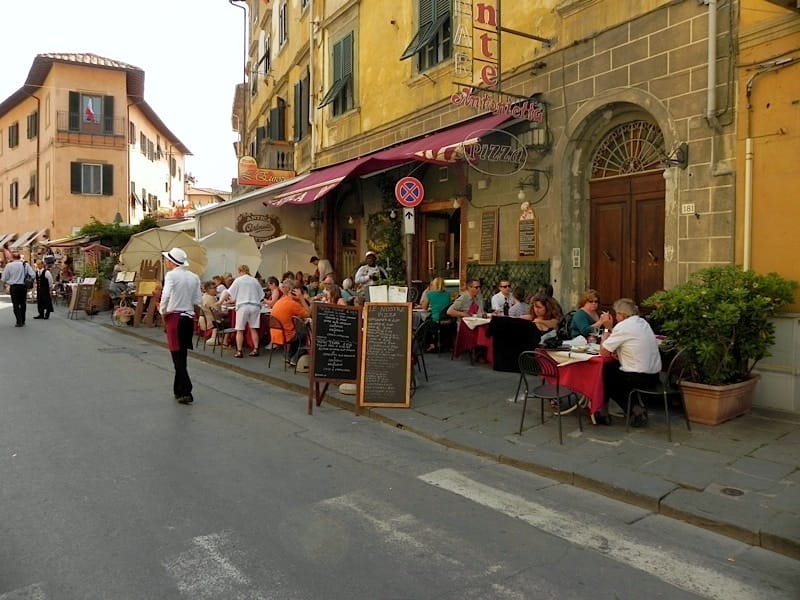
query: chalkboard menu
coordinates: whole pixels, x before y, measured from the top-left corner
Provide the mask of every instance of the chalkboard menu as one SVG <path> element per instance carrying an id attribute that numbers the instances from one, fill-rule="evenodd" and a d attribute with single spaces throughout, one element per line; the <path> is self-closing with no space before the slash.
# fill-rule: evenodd
<path id="1" fill-rule="evenodd" d="M 355 307 L 317 303 L 313 304 L 312 323 L 313 340 L 312 351 L 311 374 L 314 379 L 343 382 L 356 382 L 358 378 L 358 370 L 359 309 Z"/>
<path id="2" fill-rule="evenodd" d="M 90 308 L 94 289 L 94 284 L 78 284 L 71 286 L 72 290 L 68 312 L 68 318 L 76 318 L 78 311 L 85 311 Z"/>
<path id="3" fill-rule="evenodd" d="M 367 303 L 365 307 L 364 322 L 362 337 L 362 352 L 358 399 L 361 406 L 380 407 L 410 407 L 411 359 L 411 341 L 412 305 L 408 303 Z"/>
<path id="4" fill-rule="evenodd" d="M 519 257 L 529 257 L 536 258 L 538 251 L 537 219 L 535 217 L 528 219 L 521 219 L 519 222 Z"/>
<path id="5" fill-rule="evenodd" d="M 498 209 L 486 209 L 482 211 L 481 218 L 479 264 L 495 264 L 497 252 L 498 220 Z"/>
<path id="6" fill-rule="evenodd" d="M 318 303 L 312 303 L 311 352 L 309 374 L 308 414 L 312 414 L 314 401 L 320 405 L 330 383 L 358 383 L 361 324 L 361 307 L 355 307 Z M 320 383 L 324 383 L 324 387 L 320 390 Z M 358 404 L 355 411 L 358 415 Z"/>

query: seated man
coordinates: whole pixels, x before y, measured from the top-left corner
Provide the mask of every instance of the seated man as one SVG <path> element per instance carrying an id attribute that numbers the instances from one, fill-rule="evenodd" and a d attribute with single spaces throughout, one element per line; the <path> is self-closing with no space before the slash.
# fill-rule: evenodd
<path id="1" fill-rule="evenodd" d="M 615 357 L 619 362 L 618 368 L 605 368 L 604 373 L 604 382 L 607 398 L 613 398 L 627 414 L 630 391 L 635 387 L 647 387 L 658 383 L 662 365 L 658 345 L 654 334 L 649 324 L 638 315 L 638 308 L 632 299 L 622 298 L 613 303 L 613 309 L 616 315 L 616 325 L 608 313 L 604 313 L 602 319 L 606 328 L 613 327 L 610 335 L 600 346 L 601 355 Z M 641 427 L 647 424 L 647 414 L 644 408 L 636 404 L 632 407 L 631 426 Z"/>
<path id="2" fill-rule="evenodd" d="M 508 315 L 511 307 L 517 302 L 512 293 L 512 289 L 508 279 L 501 279 L 498 285 L 499 290 L 491 299 L 491 311 L 496 314 L 503 314 Z"/>
<path id="3" fill-rule="evenodd" d="M 297 316 L 304 319 L 308 318 L 311 313 L 310 301 L 303 294 L 299 288 L 295 288 L 293 280 L 287 278 L 280 285 L 283 295 L 272 307 L 271 316 L 277 319 L 283 327 L 284 339 L 279 329 L 270 329 L 271 343 L 281 346 L 285 344 L 290 345 L 287 352 L 290 356 L 290 365 L 295 366 L 300 356 L 299 352 L 300 340 L 297 334 L 292 317 Z"/>
<path id="4" fill-rule="evenodd" d="M 460 318 L 474 316 L 484 316 L 485 313 L 484 308 L 485 304 L 482 295 L 480 294 L 481 284 L 478 279 L 470 279 L 467 283 L 464 291 L 452 304 L 447 310 L 447 315 L 456 318 Z"/>

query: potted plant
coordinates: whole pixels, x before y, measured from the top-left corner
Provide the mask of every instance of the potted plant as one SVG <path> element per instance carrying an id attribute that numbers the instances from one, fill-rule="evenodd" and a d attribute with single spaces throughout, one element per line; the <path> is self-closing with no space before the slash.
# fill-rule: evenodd
<path id="1" fill-rule="evenodd" d="M 748 412 L 751 408 L 753 390 L 759 378 L 750 373 L 758 361 L 768 355 L 774 340 L 774 325 L 770 319 L 786 304 L 792 302 L 796 282 L 786 280 L 775 273 L 760 275 L 733 265 L 707 268 L 694 273 L 687 282 L 656 294 L 645 300 L 644 305 L 653 307 L 652 318 L 661 324 L 661 330 L 672 345 L 684 349 L 688 374 L 682 385 L 689 420 L 704 424 L 717 424 Z"/>
<path id="2" fill-rule="evenodd" d="M 120 322 L 127 323 L 133 317 L 135 312 L 133 308 L 129 306 L 120 306 L 115 308 L 113 314 Z"/>

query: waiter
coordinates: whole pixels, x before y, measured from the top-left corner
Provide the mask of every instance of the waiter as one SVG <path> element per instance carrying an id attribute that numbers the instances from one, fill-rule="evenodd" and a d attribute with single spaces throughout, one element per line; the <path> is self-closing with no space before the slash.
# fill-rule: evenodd
<path id="1" fill-rule="evenodd" d="M 199 277 L 188 269 L 189 263 L 185 251 L 176 247 L 167 252 L 162 252 L 165 262 L 166 273 L 160 303 L 160 309 L 164 322 L 168 348 L 171 354 L 175 371 L 173 390 L 176 400 L 183 405 L 193 403 L 192 383 L 188 374 L 187 363 L 188 349 L 192 347 L 195 309 L 201 305 L 201 286 Z"/>
<path id="2" fill-rule="evenodd" d="M 30 276 L 31 282 L 36 275 L 28 263 L 21 260 L 19 251 L 13 251 L 11 254 L 11 260 L 5 267 L 2 274 L 2 282 L 9 288 L 13 308 L 13 312 L 16 319 L 15 327 L 22 327 L 25 325 L 26 313 L 27 287 L 25 283 L 25 279 L 26 275 Z"/>

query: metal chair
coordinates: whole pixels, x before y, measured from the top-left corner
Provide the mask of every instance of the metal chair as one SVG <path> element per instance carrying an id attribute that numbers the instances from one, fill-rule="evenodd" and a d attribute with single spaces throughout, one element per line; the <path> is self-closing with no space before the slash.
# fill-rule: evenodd
<path id="1" fill-rule="evenodd" d="M 429 380 L 424 355 L 426 341 L 432 322 L 429 318 L 420 324 L 413 333 L 412 348 L 412 366 L 416 363 L 417 369 L 423 371 L 426 383 Z"/>
<path id="2" fill-rule="evenodd" d="M 626 413 L 626 431 L 629 431 L 633 397 L 635 393 L 639 405 L 643 407 L 642 395 L 663 396 L 665 413 L 667 428 L 668 441 L 671 442 L 671 424 L 669 408 L 670 396 L 679 398 L 686 422 L 687 430 L 692 431 L 680 384 L 686 369 L 684 349 L 680 349 L 671 360 L 666 370 L 659 373 L 659 382 L 650 387 L 635 387 L 630 391 L 628 399 L 628 407 Z"/>
<path id="3" fill-rule="evenodd" d="M 437 353 L 441 355 L 442 341 L 442 333 L 445 332 L 450 334 L 450 341 L 454 349 L 455 345 L 456 329 L 458 325 L 458 320 L 447 315 L 447 310 L 450 306 L 446 306 L 441 312 L 438 321 L 433 321 L 432 331 L 436 338 Z"/>
<path id="4" fill-rule="evenodd" d="M 207 344 L 207 341 L 214 328 L 214 317 L 210 310 L 203 309 L 203 316 L 207 327 L 204 329 L 200 327 L 200 318 L 195 323 L 195 332 L 196 336 L 195 349 L 197 349 L 202 341 L 205 352 Z"/>
<path id="5" fill-rule="evenodd" d="M 270 315 L 269 320 L 269 330 L 276 330 L 281 332 L 281 339 L 283 340 L 283 344 L 279 344 L 271 343 L 268 361 L 268 367 L 271 367 L 271 361 L 273 352 L 279 348 L 283 351 L 284 357 L 284 369 L 286 372 L 289 359 L 288 355 L 289 341 L 286 336 L 285 330 L 281 321 L 275 317 Z"/>
<path id="6" fill-rule="evenodd" d="M 560 385 L 558 365 L 545 351 L 538 349 L 533 351 L 522 352 L 519 356 L 520 377 L 515 395 L 515 401 L 524 382 L 525 387 L 525 393 L 519 431 L 521 436 L 525 417 L 528 397 L 540 398 L 541 421 L 544 425 L 544 403 L 547 399 L 558 419 L 559 443 L 563 445 L 563 435 L 561 418 L 564 413 L 576 412 L 579 429 L 583 431 L 579 405 L 579 394 L 570 388 Z M 529 385 L 528 377 L 532 379 Z"/>
<path id="7" fill-rule="evenodd" d="M 292 319 L 296 332 L 296 336 L 299 341 L 297 353 L 299 364 L 299 357 L 310 353 L 311 349 L 311 329 L 309 324 L 303 319 L 297 316 L 293 316 Z M 295 373 L 297 372 L 297 364 L 293 365 Z"/>
<path id="8" fill-rule="evenodd" d="M 216 332 L 215 337 L 215 343 L 212 347 L 212 354 L 215 353 L 217 347 L 219 347 L 221 356 L 224 354 L 224 342 L 227 336 L 231 334 L 235 334 L 236 330 L 235 327 L 230 327 L 228 322 L 220 315 L 215 313 L 212 322 L 214 328 Z"/>

